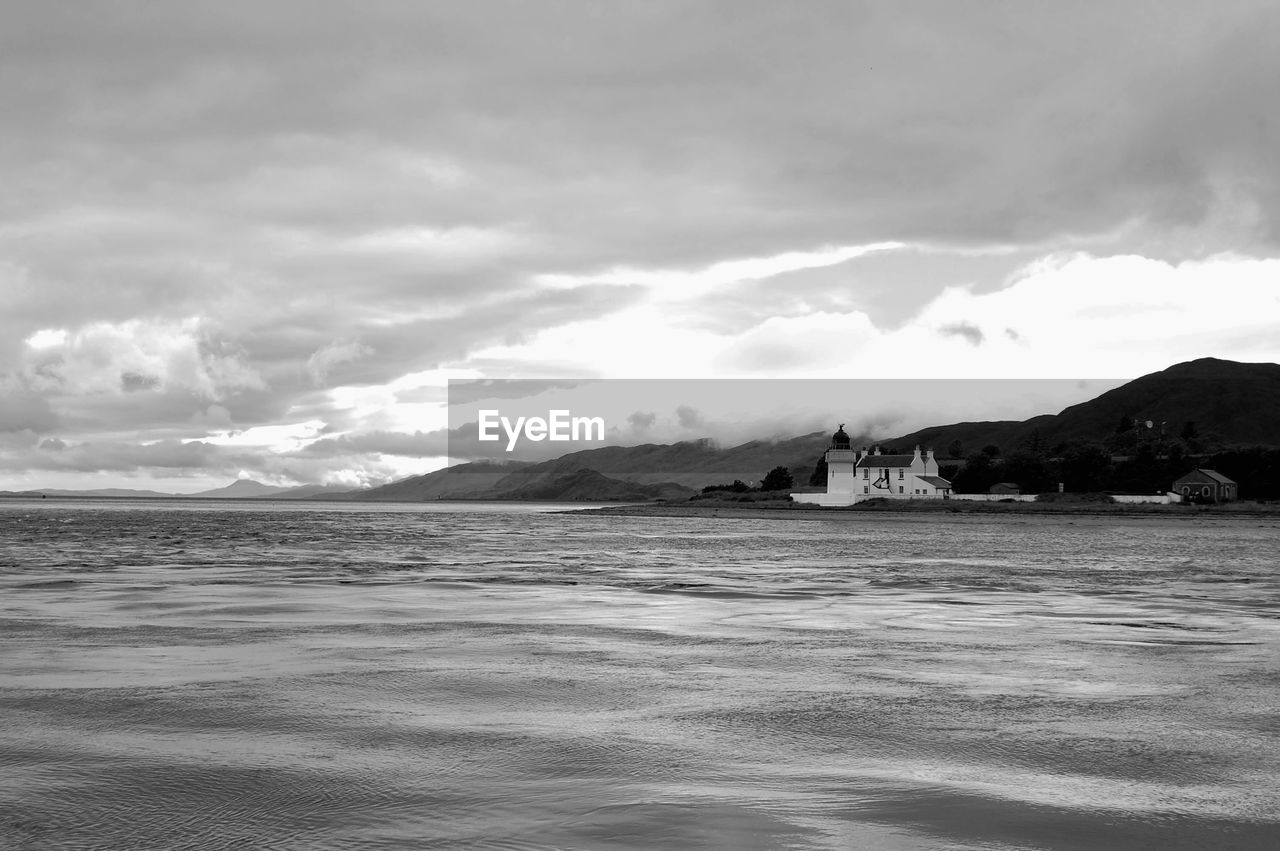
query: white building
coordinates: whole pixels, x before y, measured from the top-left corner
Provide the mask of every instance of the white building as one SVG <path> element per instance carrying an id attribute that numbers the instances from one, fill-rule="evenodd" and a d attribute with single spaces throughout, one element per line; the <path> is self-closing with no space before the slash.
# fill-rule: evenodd
<path id="1" fill-rule="evenodd" d="M 881 454 L 878 448 L 874 451 L 851 449 L 849 437 L 841 425 L 833 437 L 831 446 L 825 454 L 827 469 L 827 493 L 791 493 L 794 502 L 830 506 L 845 506 L 876 497 L 899 499 L 948 498 L 951 494 L 951 483 L 938 475 L 939 467 L 931 449 L 922 454 L 918 445 L 912 455 L 895 455 Z"/>

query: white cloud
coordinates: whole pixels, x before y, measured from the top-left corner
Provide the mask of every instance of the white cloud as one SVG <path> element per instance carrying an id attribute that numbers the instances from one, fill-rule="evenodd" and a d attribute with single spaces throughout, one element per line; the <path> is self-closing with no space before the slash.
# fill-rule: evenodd
<path id="1" fill-rule="evenodd" d="M 307 369 L 314 383 L 322 385 L 333 367 L 340 364 L 353 362 L 373 353 L 373 349 L 356 341 L 336 341 L 314 352 L 307 360 Z"/>
<path id="2" fill-rule="evenodd" d="M 30 349 L 41 350 L 63 346 L 67 341 L 68 333 L 65 329 L 40 329 L 29 336 L 24 342 Z"/>
<path id="3" fill-rule="evenodd" d="M 189 393 L 215 402 L 232 390 L 265 388 L 262 378 L 246 361 L 243 355 L 215 336 L 198 317 L 177 321 L 131 319 L 123 322 L 93 322 L 75 329 L 36 332 L 30 339 L 24 365 L 25 378 L 33 388 L 57 396 L 117 395 L 136 390 Z"/>
<path id="4" fill-rule="evenodd" d="M 362 234 L 342 243 L 338 248 L 361 253 L 382 254 L 386 252 L 404 252 L 428 258 L 453 259 L 464 259 L 485 257 L 511 249 L 523 242 L 517 236 L 496 230 L 464 227 L 444 229 L 425 227 L 400 227 Z"/>
<path id="5" fill-rule="evenodd" d="M 1280 312 L 1280 260 L 1223 255 L 1178 264 L 1132 255 L 1105 257 L 1075 254 L 1048 257 L 1022 268 L 1001 291 L 979 294 L 963 288 L 950 288 L 931 302 L 902 330 L 879 337 L 858 354 L 858 362 L 880 364 L 884 374 L 950 377 L 1133 377 L 1206 355 L 1246 361 L 1280 360 L 1280 344 L 1272 333 Z M 947 330 L 960 326 L 977 332 L 957 336 Z"/>
<path id="6" fill-rule="evenodd" d="M 252 427 L 241 431 L 231 431 L 219 433 L 199 439 L 199 442 L 220 446 L 257 448 L 279 453 L 300 449 L 320 436 L 326 424 L 318 419 L 305 422 L 277 425 Z M 183 442 L 196 442 L 194 439 Z"/>
<path id="7" fill-rule="evenodd" d="M 770 256 L 725 260 L 697 270 L 618 268 L 594 275 L 545 274 L 534 277 L 535 283 L 559 287 L 572 287 L 590 283 L 601 283 L 621 285 L 638 284 L 651 288 L 657 298 L 679 301 L 689 300 L 735 283 L 765 279 L 789 272 L 837 265 L 875 252 L 896 250 L 906 247 L 902 242 L 882 242 L 863 245 L 829 247 L 813 251 L 792 251 Z"/>
<path id="8" fill-rule="evenodd" d="M 1038 378 L 1133 377 L 1205 355 L 1242 360 L 1280 360 L 1280 342 L 1273 342 L 1275 321 L 1280 315 L 1280 260 L 1223 255 L 1178 264 L 1132 255 L 1049 255 L 1023 267 L 1002 288 L 990 293 L 959 286 L 944 290 L 899 329 L 877 328 L 863 312 L 817 312 L 797 317 L 770 317 L 739 336 L 692 328 L 680 305 L 661 298 L 609 316 L 550 329 L 521 345 L 489 349 L 476 356 L 514 361 L 558 362 L 604 377 L 671 377 L 796 374 L 811 377 L 935 377 Z"/>

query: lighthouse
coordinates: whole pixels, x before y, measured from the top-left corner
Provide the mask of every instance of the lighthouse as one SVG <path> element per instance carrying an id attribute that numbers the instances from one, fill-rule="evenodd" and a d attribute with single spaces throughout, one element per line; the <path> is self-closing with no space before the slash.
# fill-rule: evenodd
<path id="1" fill-rule="evenodd" d="M 833 436 L 831 444 L 824 456 L 827 466 L 827 494 L 831 496 L 847 496 L 852 504 L 856 482 L 856 467 L 860 454 L 851 448 L 850 438 L 844 430 L 842 422 Z"/>
<path id="2" fill-rule="evenodd" d="M 847 506 L 870 498 L 909 499 L 924 499 L 948 498 L 951 493 L 951 483 L 939 475 L 938 463 L 932 451 L 916 446 L 913 454 L 882 454 L 880 448 L 855 450 L 848 435 L 840 423 L 824 456 L 827 467 L 826 493 L 792 493 L 792 499 L 798 503 L 831 506 Z"/>

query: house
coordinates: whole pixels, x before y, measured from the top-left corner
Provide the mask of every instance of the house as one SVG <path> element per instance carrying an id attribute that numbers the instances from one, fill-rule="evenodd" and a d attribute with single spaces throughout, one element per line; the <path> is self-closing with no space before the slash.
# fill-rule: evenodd
<path id="1" fill-rule="evenodd" d="M 1216 503 L 1234 500 L 1239 497 L 1238 484 L 1229 478 L 1213 470 L 1197 468 L 1178 479 L 1172 485 L 1172 492 L 1178 495 L 1183 503 Z"/>
<path id="2" fill-rule="evenodd" d="M 831 506 L 845 506 L 876 497 L 900 499 L 947 498 L 951 493 L 951 483 L 938 475 L 938 464 L 930 448 L 922 454 L 920 447 L 916 447 L 913 454 L 881 454 L 879 447 L 873 452 L 865 448 L 858 450 L 852 449 L 850 439 L 841 425 L 833 436 L 831 445 L 825 455 L 827 467 L 827 492 L 813 494 L 795 493 L 791 495 L 795 502 Z"/>
<path id="3" fill-rule="evenodd" d="M 1000 482 L 990 486 L 987 493 L 999 495 L 1020 495 L 1021 491 L 1018 484 L 1010 482 Z"/>

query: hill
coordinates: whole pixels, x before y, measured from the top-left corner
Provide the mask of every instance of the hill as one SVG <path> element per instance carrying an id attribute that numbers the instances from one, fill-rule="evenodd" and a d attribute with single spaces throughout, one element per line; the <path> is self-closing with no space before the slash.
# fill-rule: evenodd
<path id="1" fill-rule="evenodd" d="M 425 501 L 445 499 L 471 499 L 480 498 L 494 490 L 498 483 L 518 469 L 529 465 L 520 462 L 510 463 L 474 462 L 449 467 L 429 473 L 404 479 L 379 487 L 334 495 L 326 494 L 307 497 L 311 499 L 336 499 L 362 501 Z"/>
<path id="2" fill-rule="evenodd" d="M 339 499 L 344 499 L 354 490 L 350 487 L 331 485 L 304 485 L 296 487 L 288 488 L 270 496 L 276 499 L 308 499 L 320 497 Z"/>
<path id="3" fill-rule="evenodd" d="M 710 440 L 689 441 L 672 444 L 648 444 L 630 447 L 612 446 L 574 452 L 553 460 L 525 467 L 500 482 L 498 488 L 511 489 L 562 476 L 583 468 L 594 470 L 605 476 L 646 484 L 670 482 L 697 490 L 706 485 L 740 479 L 747 482 L 758 482 L 774 466 L 787 466 L 796 478 L 806 479 L 829 444 L 830 436 L 825 431 L 777 441 L 753 441 L 727 448 L 720 447 Z"/>
<path id="4" fill-rule="evenodd" d="M 605 477 L 595 470 L 580 469 L 569 474 L 531 484 L 507 492 L 505 498 L 517 500 L 550 500 L 602 502 L 607 501 L 649 501 L 657 499 L 682 500 L 694 495 L 695 490 L 671 483 L 653 484 L 642 484 Z"/>
<path id="5" fill-rule="evenodd" d="M 1177 438 L 1190 422 L 1201 439 L 1219 445 L 1259 445 L 1280 446 L 1280 365 L 1269 363 L 1241 363 L 1208 357 L 1171 366 L 1165 370 L 1140 377 L 1086 402 L 1071 406 L 1056 414 L 1039 415 L 1024 421 L 965 422 L 927 428 L 883 442 L 900 448 L 918 445 L 935 447 L 940 456 L 953 441 L 960 440 L 967 454 L 991 443 L 1006 450 L 1038 442 L 1047 448 L 1066 442 L 1104 443 L 1114 436 L 1121 419 L 1136 420 L 1142 430 L 1150 420 L 1152 433 Z"/>
<path id="6" fill-rule="evenodd" d="M 240 479 L 225 487 L 184 495 L 189 498 L 249 499 L 279 496 L 293 488 L 271 486 L 247 479 Z"/>
<path id="7" fill-rule="evenodd" d="M 640 485 L 659 485 L 676 494 L 675 488 L 682 488 L 691 493 L 706 485 L 737 480 L 756 482 L 775 466 L 789 467 L 797 481 L 806 481 L 831 439 L 825 431 L 778 441 L 753 441 L 729 448 L 721 448 L 709 440 L 624 447 L 613 446 L 574 452 L 546 462 L 497 464 L 485 461 L 461 464 L 373 489 L 345 494 L 339 498 L 359 500 L 417 501 L 444 499 L 515 499 L 534 498 L 522 494 L 550 492 L 565 485 L 560 480 L 587 469 L 605 478 Z M 623 497 L 597 496 L 582 499 L 611 499 Z M 646 495 L 634 498 L 651 499 L 656 496 Z M 578 497 L 535 497 L 540 498 L 574 498 Z"/>
<path id="8" fill-rule="evenodd" d="M 96 498 L 164 498 L 173 496 L 170 494 L 148 490 L 111 488 L 102 489 L 73 490 L 63 489 L 43 489 L 25 492 L 20 495 L 27 496 L 85 497 Z"/>

